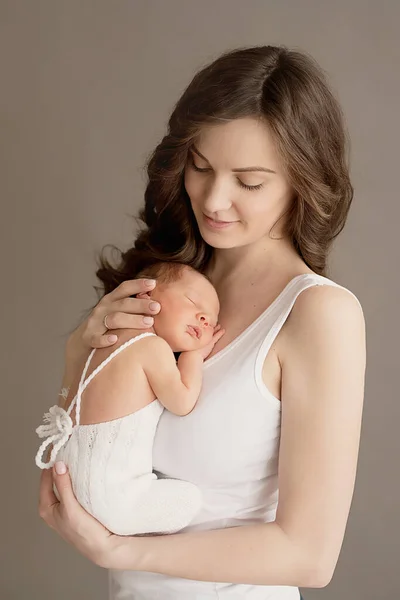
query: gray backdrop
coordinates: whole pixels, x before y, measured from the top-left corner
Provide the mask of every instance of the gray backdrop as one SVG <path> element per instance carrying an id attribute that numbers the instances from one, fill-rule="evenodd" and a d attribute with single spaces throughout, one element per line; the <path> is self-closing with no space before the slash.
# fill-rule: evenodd
<path id="1" fill-rule="evenodd" d="M 94 253 L 106 242 L 128 247 L 134 235 L 134 222 L 128 215 L 136 212 L 144 191 L 143 161 L 163 134 L 168 113 L 197 68 L 224 51 L 238 46 L 271 43 L 284 44 L 311 52 L 328 73 L 344 107 L 352 139 L 352 173 L 356 194 L 347 226 L 335 245 L 330 276 L 355 292 L 363 303 L 368 332 L 368 367 L 362 439 L 355 493 L 341 556 L 332 582 L 324 589 L 304 590 L 306 600 L 393 600 L 399 597 L 399 472 L 397 460 L 400 454 L 398 379 L 399 304 L 398 243 L 400 211 L 398 195 L 399 99 L 399 2 L 346 0 L 332 2 L 284 0 L 278 2 L 233 0 L 215 1 L 10 0 L 0 2 L 1 119 L 2 307 L 3 426 L 1 436 L 1 555 L 0 596 L 2 600 L 59 600 L 107 597 L 106 573 L 77 554 L 42 523 L 37 513 L 38 470 L 33 461 L 39 442 L 34 431 L 46 409 L 56 400 L 61 380 L 65 333 L 72 328 L 81 311 L 95 301 Z"/>

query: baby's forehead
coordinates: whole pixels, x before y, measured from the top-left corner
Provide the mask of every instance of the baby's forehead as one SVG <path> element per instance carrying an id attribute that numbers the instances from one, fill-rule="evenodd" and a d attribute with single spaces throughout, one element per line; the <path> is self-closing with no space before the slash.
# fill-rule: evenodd
<path id="1" fill-rule="evenodd" d="M 195 273 L 190 273 L 188 277 L 183 277 L 181 280 L 181 284 L 183 288 L 187 291 L 191 291 L 198 295 L 200 299 L 206 299 L 215 300 L 216 307 L 215 305 L 216 310 L 219 310 L 219 301 L 217 293 L 213 285 L 208 279 L 198 272 L 193 272 Z"/>
<path id="2" fill-rule="evenodd" d="M 203 295 L 207 293 L 211 295 L 216 294 L 215 290 L 211 283 L 208 279 L 199 273 L 195 272 L 194 273 L 190 273 L 190 275 L 182 278 L 182 285 L 185 287 L 195 289 L 200 291 Z"/>
<path id="3" fill-rule="evenodd" d="M 208 281 L 202 274 L 195 270 L 189 267 L 184 267 L 181 271 L 178 281 L 184 284 L 202 284 Z"/>

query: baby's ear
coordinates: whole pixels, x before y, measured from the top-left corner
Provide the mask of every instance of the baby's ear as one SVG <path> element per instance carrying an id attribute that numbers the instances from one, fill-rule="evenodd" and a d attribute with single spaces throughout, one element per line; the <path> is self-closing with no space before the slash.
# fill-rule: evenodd
<path id="1" fill-rule="evenodd" d="M 136 294 L 136 296 L 134 297 L 141 299 L 151 299 L 151 291 L 147 292 L 143 292 Z"/>

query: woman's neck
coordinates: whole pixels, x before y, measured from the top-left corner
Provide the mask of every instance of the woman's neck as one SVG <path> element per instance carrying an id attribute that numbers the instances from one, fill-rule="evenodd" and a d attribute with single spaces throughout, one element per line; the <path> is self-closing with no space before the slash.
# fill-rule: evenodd
<path id="1" fill-rule="evenodd" d="M 285 277 L 286 272 L 290 277 L 290 273 L 305 267 L 304 263 L 289 240 L 278 240 L 264 239 L 259 242 L 245 246 L 227 249 L 216 249 L 207 272 L 217 290 L 229 286 L 231 282 L 235 285 L 251 285 L 261 278 L 265 280 Z"/>

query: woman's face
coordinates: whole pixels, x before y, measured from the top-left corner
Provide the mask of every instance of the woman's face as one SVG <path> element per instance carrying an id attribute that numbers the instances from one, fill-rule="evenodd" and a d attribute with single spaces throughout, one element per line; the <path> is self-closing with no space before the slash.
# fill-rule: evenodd
<path id="1" fill-rule="evenodd" d="M 281 166 L 274 145 L 272 135 L 266 123 L 252 118 L 242 118 L 220 125 L 204 128 L 191 149 L 185 171 L 185 187 L 203 239 L 214 248 L 232 248 L 252 244 L 267 236 L 276 222 L 288 208 L 294 195 Z M 273 235 L 279 238 L 284 218 L 273 229 Z"/>

